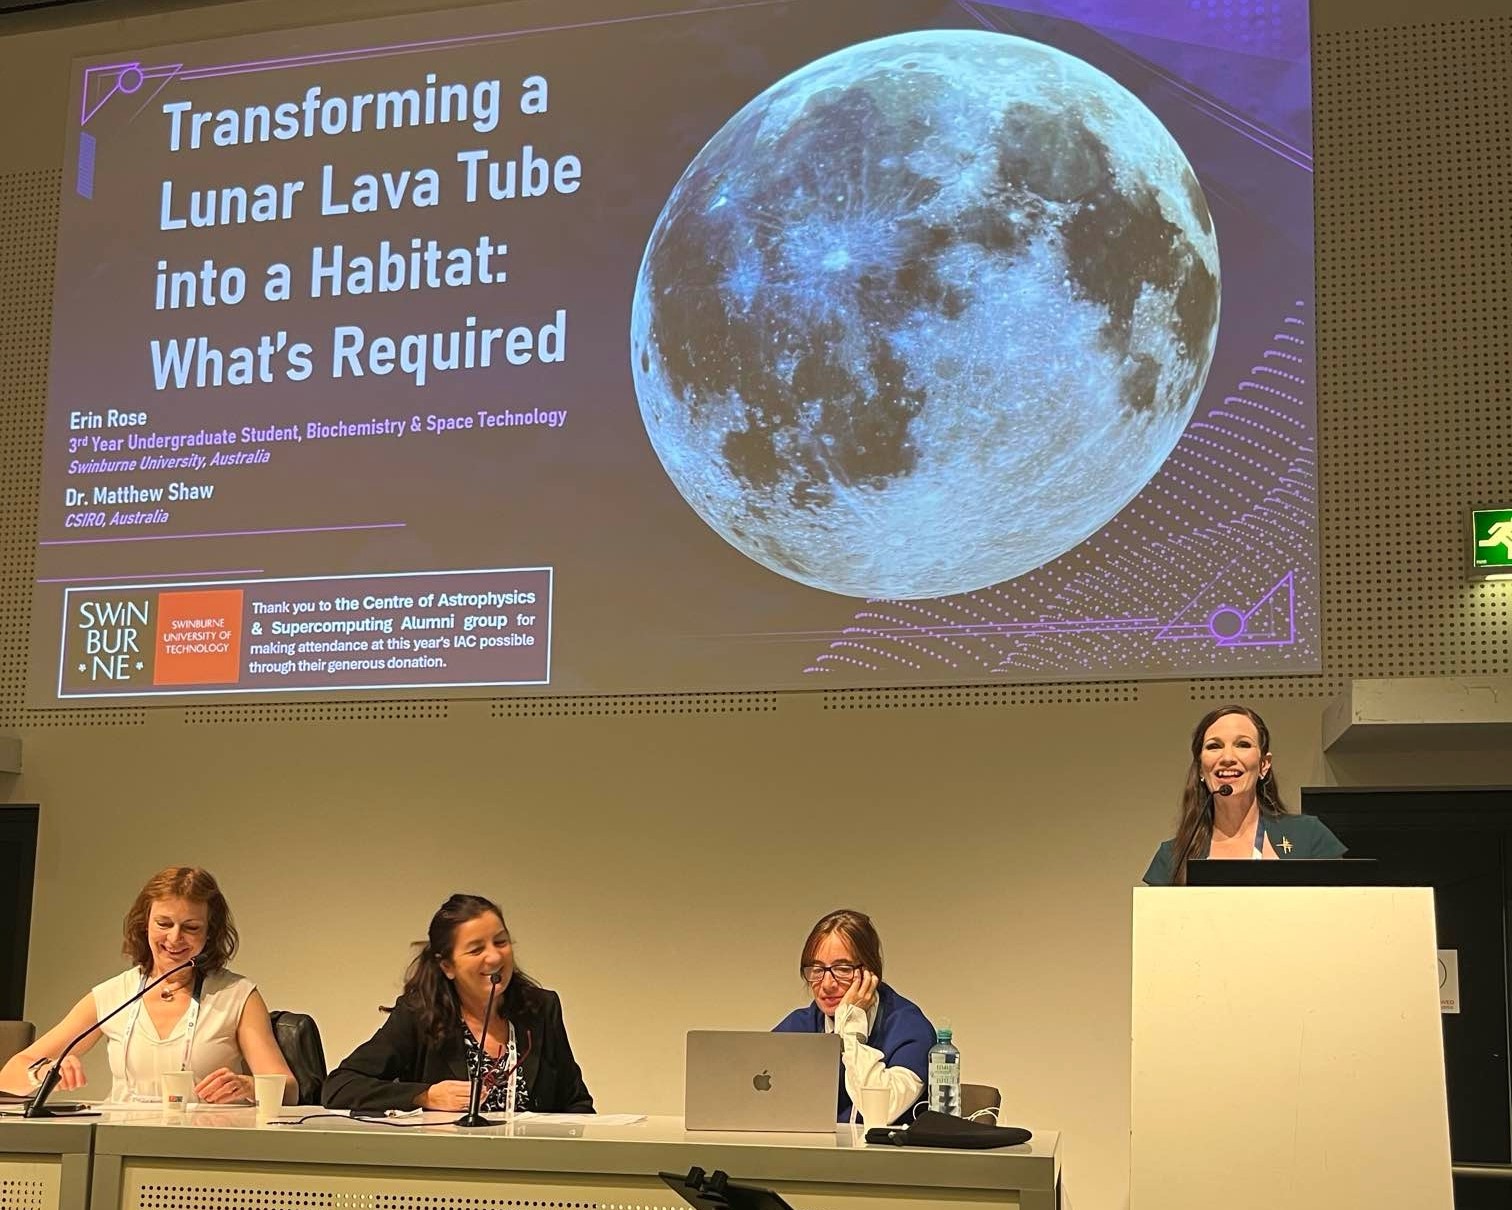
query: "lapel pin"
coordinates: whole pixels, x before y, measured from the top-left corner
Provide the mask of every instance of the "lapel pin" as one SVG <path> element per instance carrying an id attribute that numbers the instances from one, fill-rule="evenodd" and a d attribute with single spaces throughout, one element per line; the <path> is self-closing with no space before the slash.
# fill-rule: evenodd
<path id="1" fill-rule="evenodd" d="M 1283 836 L 1281 843 L 1282 851 L 1288 854 L 1291 852 L 1293 846 L 1288 837 Z"/>

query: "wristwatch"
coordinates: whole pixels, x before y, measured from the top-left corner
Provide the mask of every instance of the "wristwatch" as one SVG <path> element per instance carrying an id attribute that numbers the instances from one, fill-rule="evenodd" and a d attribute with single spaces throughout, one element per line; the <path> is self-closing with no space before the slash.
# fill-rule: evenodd
<path id="1" fill-rule="evenodd" d="M 42 1080 L 41 1070 L 53 1060 L 44 1056 L 31 1064 L 26 1070 L 27 1079 L 32 1087 L 40 1087 Z"/>

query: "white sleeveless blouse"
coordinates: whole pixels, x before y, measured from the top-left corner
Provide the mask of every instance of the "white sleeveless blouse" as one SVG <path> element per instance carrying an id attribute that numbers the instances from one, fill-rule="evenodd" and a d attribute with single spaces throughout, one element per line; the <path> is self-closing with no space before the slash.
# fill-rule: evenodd
<path id="1" fill-rule="evenodd" d="M 166 1037 L 160 1037 L 148 1013 L 139 1005 L 126 1009 L 101 1027 L 107 1040 L 112 1083 L 109 1101 L 156 1100 L 159 1096 L 158 1076 L 163 1072 L 191 1069 L 197 1081 L 223 1066 L 241 1075 L 247 1070 L 236 1040 L 243 1009 L 256 984 L 238 974 L 223 970 L 205 975 L 192 1037 L 186 1038 L 190 1012 L 186 1011 Z M 134 967 L 92 989 L 98 1020 L 120 1006 L 142 987 L 141 971 Z"/>

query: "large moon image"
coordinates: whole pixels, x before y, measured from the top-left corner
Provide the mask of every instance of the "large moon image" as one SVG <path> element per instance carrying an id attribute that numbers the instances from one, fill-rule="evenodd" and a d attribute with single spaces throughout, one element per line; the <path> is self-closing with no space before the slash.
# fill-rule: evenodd
<path id="1" fill-rule="evenodd" d="M 846 48 L 795 71 L 746 104 L 698 153 L 673 190 L 650 235 L 635 287 L 630 331 L 635 389 L 647 434 L 670 479 L 699 516 L 730 544 L 770 570 L 820 589 L 856 597 L 929 598 L 978 589 L 1019 576 L 1063 554 L 1101 528 L 1150 481 L 1177 442 L 1199 398 L 1215 350 L 1220 298 L 1217 238 L 1203 192 L 1182 150 L 1158 119 L 1123 86 L 1083 61 L 1043 44 L 997 33 L 945 30 L 902 34 Z"/>

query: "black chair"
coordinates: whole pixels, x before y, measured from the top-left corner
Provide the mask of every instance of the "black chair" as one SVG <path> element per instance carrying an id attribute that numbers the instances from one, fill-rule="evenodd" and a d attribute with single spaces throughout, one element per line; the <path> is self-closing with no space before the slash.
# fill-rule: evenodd
<path id="1" fill-rule="evenodd" d="M 298 1104 L 308 1106 L 321 1104 L 321 1093 L 327 1070 L 321 1039 L 315 1020 L 307 1014 L 284 1010 L 274 1010 L 270 1015 L 276 1042 L 297 1082 L 298 1090 Z"/>
<path id="2" fill-rule="evenodd" d="M 0 1020 L 0 1066 L 28 1046 L 35 1040 L 35 1028 L 31 1022 L 16 1020 Z"/>

